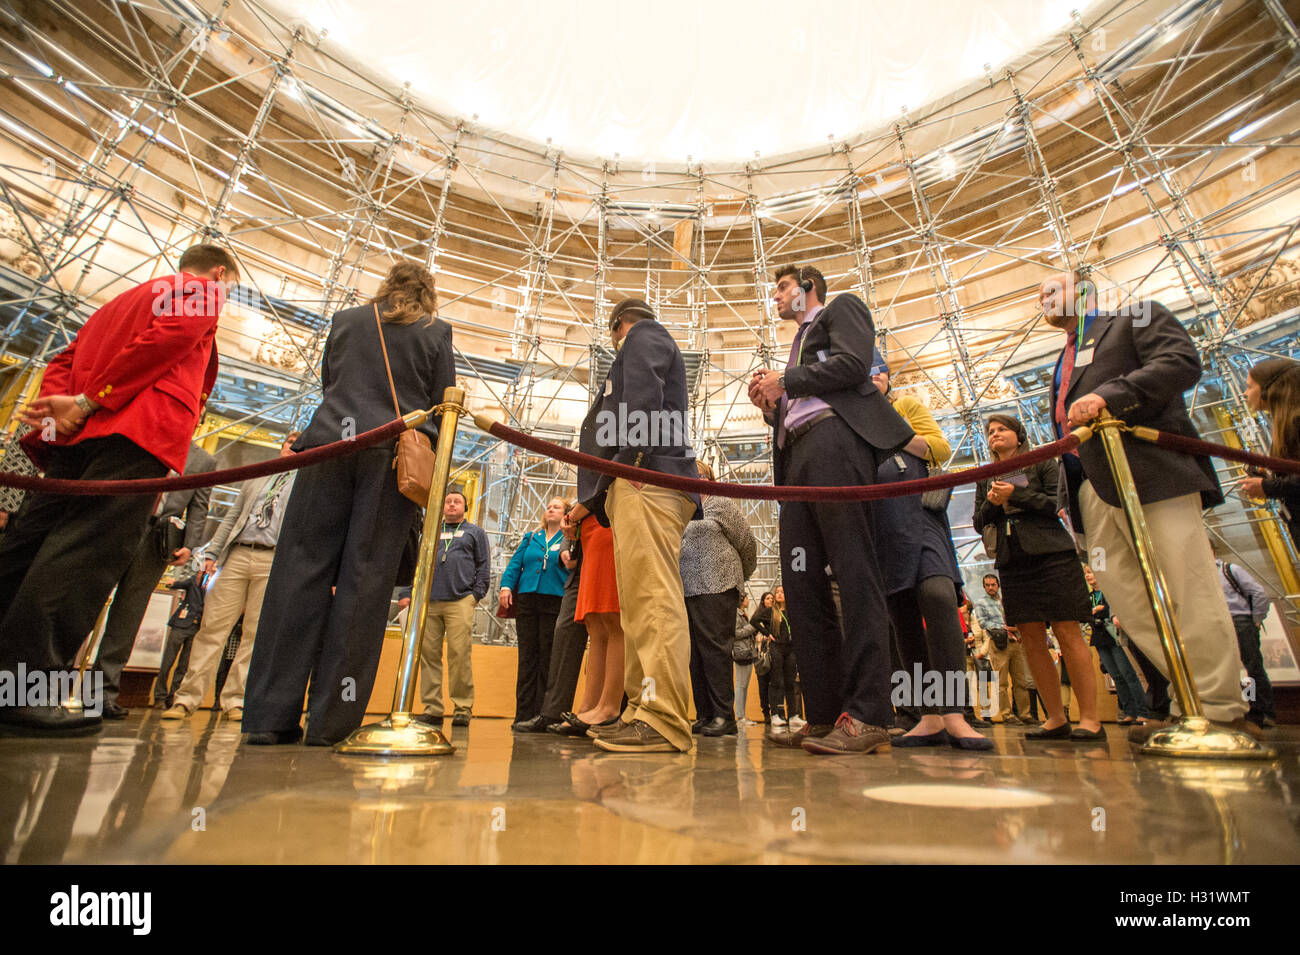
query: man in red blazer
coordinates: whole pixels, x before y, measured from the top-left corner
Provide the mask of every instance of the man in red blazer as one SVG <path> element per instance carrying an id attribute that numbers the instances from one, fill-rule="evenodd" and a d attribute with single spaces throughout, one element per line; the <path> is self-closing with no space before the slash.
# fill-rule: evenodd
<path id="1" fill-rule="evenodd" d="M 39 396 L 20 415 L 34 430 L 23 438 L 23 447 L 48 477 L 91 481 L 163 477 L 170 471 L 182 472 L 193 433 L 216 377 L 217 357 L 214 341 L 226 285 L 237 280 L 239 272 L 229 251 L 207 243 L 189 248 L 180 259 L 178 275 L 151 280 L 116 297 L 89 317 L 75 338 L 47 367 Z M 138 547 L 157 495 L 74 497 L 30 493 L 0 543 L 0 672 L 19 693 L 0 693 L 0 733 L 31 735 L 92 733 L 99 725 L 98 704 L 87 692 L 87 714 L 74 714 L 59 706 L 57 671 L 70 669 L 76 653 Z"/>

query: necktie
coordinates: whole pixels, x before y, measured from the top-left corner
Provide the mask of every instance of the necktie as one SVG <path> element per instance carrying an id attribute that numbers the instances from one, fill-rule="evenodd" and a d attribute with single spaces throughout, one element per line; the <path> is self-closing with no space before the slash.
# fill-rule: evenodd
<path id="1" fill-rule="evenodd" d="M 800 346 L 805 332 L 811 323 L 801 323 L 792 342 L 790 353 L 786 368 L 787 372 L 797 366 Z M 780 400 L 778 410 L 778 418 L 779 424 L 777 442 L 778 448 L 783 448 L 785 441 L 786 430 L 785 419 L 788 408 L 788 397 L 784 394 Z"/>
<path id="2" fill-rule="evenodd" d="M 1076 335 L 1070 335 L 1067 340 L 1067 345 L 1062 359 L 1060 384 L 1058 390 L 1055 411 L 1055 418 L 1062 436 L 1069 432 L 1066 401 L 1069 389 L 1071 376 L 1075 366 L 1077 347 L 1077 339 Z"/>

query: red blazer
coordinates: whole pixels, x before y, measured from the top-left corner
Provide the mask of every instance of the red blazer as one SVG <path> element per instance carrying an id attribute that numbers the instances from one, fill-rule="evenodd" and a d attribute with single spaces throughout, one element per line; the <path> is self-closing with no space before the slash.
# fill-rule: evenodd
<path id="1" fill-rule="evenodd" d="M 96 311 L 86 322 L 72 342 L 48 363 L 39 396 L 84 394 L 101 406 L 74 435 L 57 435 L 52 442 L 44 439 L 54 428 L 31 430 L 21 443 L 38 466 L 44 467 L 48 444 L 63 446 L 115 434 L 128 438 L 176 472 L 182 473 L 195 427 L 216 378 L 218 360 L 214 339 L 225 292 L 221 284 L 185 273 L 151 280 L 121 294 Z"/>

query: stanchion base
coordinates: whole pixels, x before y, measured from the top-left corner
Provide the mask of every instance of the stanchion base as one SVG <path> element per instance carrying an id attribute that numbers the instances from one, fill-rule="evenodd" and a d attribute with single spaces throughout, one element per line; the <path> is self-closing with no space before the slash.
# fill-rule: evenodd
<path id="1" fill-rule="evenodd" d="M 1140 750 L 1142 754 L 1204 759 L 1271 759 L 1276 757 L 1276 751 L 1243 732 L 1225 729 L 1202 717 L 1188 717 L 1180 720 L 1174 726 L 1159 730 L 1152 734 Z"/>
<path id="2" fill-rule="evenodd" d="M 335 745 L 335 752 L 348 755 L 391 756 L 434 756 L 451 755 L 455 749 L 439 730 L 432 726 L 411 719 L 410 714 L 395 713 L 381 722 L 364 726 L 355 731 L 345 740 Z"/>

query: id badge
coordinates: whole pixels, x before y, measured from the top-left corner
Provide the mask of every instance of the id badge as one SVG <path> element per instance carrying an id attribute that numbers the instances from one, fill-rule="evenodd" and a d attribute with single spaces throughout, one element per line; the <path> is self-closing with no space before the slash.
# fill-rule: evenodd
<path id="1" fill-rule="evenodd" d="M 1093 360 L 1095 350 L 1095 346 L 1082 349 L 1077 353 L 1075 364 L 1075 369 L 1091 364 Z"/>

